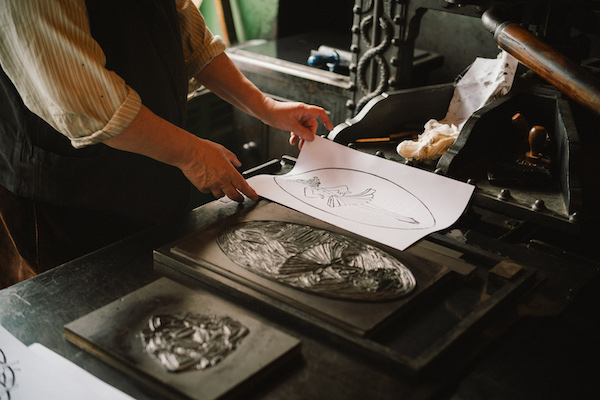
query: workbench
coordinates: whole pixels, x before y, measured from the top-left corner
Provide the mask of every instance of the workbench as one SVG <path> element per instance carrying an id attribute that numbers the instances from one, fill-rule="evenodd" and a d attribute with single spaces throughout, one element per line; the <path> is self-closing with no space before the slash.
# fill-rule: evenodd
<path id="1" fill-rule="evenodd" d="M 597 374 L 600 369 L 599 345 L 600 325 L 597 309 L 600 298 L 598 265 L 573 255 L 567 255 L 572 265 L 551 262 L 566 254 L 554 255 L 541 251 L 535 246 L 516 246 L 495 243 L 495 252 L 508 252 L 521 263 L 532 263 L 546 278 L 519 300 L 503 310 L 477 332 L 448 353 L 427 372 L 415 377 L 387 363 L 377 361 L 300 322 L 268 308 L 245 304 L 251 313 L 301 340 L 302 355 L 248 391 L 243 397 L 259 399 L 415 399 L 443 398 L 460 399 L 519 399 L 588 398 L 599 393 Z M 26 345 L 38 342 L 70 360 L 106 382 L 140 400 L 161 398 L 157 393 L 67 341 L 64 335 L 64 325 L 146 285 L 165 275 L 189 287 L 209 291 L 235 302 L 239 300 L 199 282 L 193 282 L 182 275 L 156 267 L 152 251 L 189 233 L 234 214 L 254 203 L 248 200 L 242 205 L 217 199 L 196 209 L 182 219 L 141 233 L 0 291 L 0 324 Z M 479 248 L 487 246 L 483 238 Z"/>

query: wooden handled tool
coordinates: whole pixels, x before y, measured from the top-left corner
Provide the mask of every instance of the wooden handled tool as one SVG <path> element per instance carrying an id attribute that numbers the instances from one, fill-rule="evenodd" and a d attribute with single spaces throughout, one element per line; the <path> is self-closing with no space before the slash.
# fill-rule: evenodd
<path id="1" fill-rule="evenodd" d="M 518 24 L 501 20 L 495 12 L 494 7 L 483 14 L 482 21 L 485 27 L 492 32 L 499 46 L 537 74 L 572 99 L 600 116 L 600 80 L 548 45 Z"/>

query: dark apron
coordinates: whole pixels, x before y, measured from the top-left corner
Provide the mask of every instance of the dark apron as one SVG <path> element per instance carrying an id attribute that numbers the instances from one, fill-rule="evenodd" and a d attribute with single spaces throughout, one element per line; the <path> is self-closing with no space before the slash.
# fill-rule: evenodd
<path id="1" fill-rule="evenodd" d="M 0 69 L 0 184 L 17 195 L 66 207 L 94 210 L 111 211 L 124 216 L 154 223 L 162 222 L 186 211 L 192 186 L 178 169 L 142 156 L 113 149 L 103 144 L 98 144 L 79 149 L 73 148 L 69 140 L 27 109 L 7 76 Z M 176 9 L 173 0 L 87 0 L 92 36 L 98 41 L 106 56 L 108 69 L 114 71 L 124 79 L 126 83 L 140 94 L 143 104 L 159 116 L 179 126 L 185 124 L 187 81 Z"/>

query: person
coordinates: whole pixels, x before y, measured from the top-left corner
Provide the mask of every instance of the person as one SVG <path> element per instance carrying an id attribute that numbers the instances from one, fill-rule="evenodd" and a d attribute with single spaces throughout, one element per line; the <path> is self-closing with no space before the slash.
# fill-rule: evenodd
<path id="1" fill-rule="evenodd" d="M 217 143 L 198 137 L 184 129 L 188 83 L 192 77 L 221 98 L 272 127 L 290 132 L 290 144 L 299 146 L 313 139 L 320 121 L 330 131 L 333 127 L 323 108 L 298 102 L 279 102 L 265 95 L 245 77 L 227 56 L 223 39 L 211 33 L 198 9 L 188 0 L 3 0 L 0 4 L 0 226 L 9 234 L 5 242 L 14 245 L 18 268 L 0 267 L 5 281 L 22 279 L 82 255 L 153 225 L 168 221 L 189 211 L 192 186 L 217 198 L 225 196 L 237 202 L 259 198 L 238 171 L 240 162 L 232 152 Z"/>

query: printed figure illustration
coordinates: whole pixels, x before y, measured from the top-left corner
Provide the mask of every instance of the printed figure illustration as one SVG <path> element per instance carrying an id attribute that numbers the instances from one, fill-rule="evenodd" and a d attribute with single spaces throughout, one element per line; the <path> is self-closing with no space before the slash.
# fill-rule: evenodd
<path id="1" fill-rule="evenodd" d="M 346 185 L 331 187 L 320 187 L 321 181 L 315 176 L 307 181 L 297 180 L 296 182 L 307 185 L 304 190 L 304 195 L 308 198 L 314 198 L 325 199 L 328 207 L 333 207 L 355 206 L 360 207 L 389 216 L 399 221 L 411 224 L 420 224 L 414 218 L 397 214 L 379 207 L 372 203 L 376 190 L 371 188 L 366 189 L 357 194 L 353 194 Z"/>
<path id="2" fill-rule="evenodd" d="M 250 331 L 240 323 L 226 316 L 185 314 L 187 315 L 160 315 L 151 317 L 146 328 L 140 334 L 145 350 L 159 362 L 169 371 L 176 372 L 188 370 L 204 370 L 217 364 L 237 348 L 243 339 Z"/>
<path id="3" fill-rule="evenodd" d="M 0 400 L 11 400 L 11 392 L 16 385 L 16 375 L 14 370 L 8 362 L 4 353 L 0 348 Z"/>
<path id="4" fill-rule="evenodd" d="M 411 292 L 416 287 L 416 281 L 410 270 L 398 260 L 380 249 L 363 242 L 341 234 L 298 224 L 275 221 L 249 221 L 229 227 L 222 231 L 217 239 L 218 246 L 233 262 L 266 278 L 306 291 L 328 297 L 362 301 L 382 301 L 398 298 Z"/>
<path id="5" fill-rule="evenodd" d="M 416 197 L 405 189 L 386 179 L 366 172 L 348 169 L 325 168 L 294 175 L 287 175 L 274 177 L 276 183 L 286 192 L 306 204 L 345 219 L 371 226 L 399 229 L 428 229 L 435 225 L 435 219 L 427 207 Z"/>

